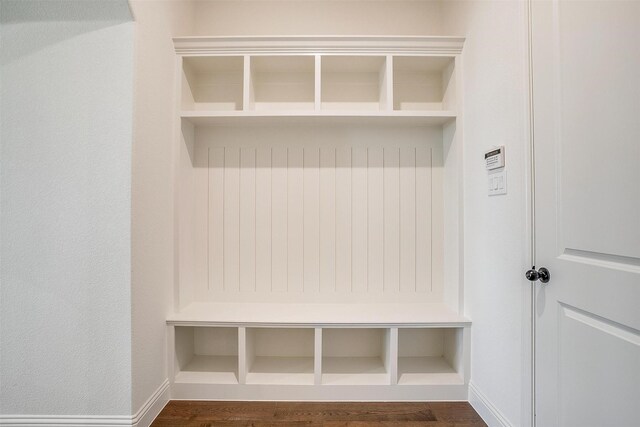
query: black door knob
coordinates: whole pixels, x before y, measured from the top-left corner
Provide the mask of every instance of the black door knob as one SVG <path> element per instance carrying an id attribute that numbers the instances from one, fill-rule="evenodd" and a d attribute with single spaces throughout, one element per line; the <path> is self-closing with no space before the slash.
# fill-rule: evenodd
<path id="1" fill-rule="evenodd" d="M 549 270 L 543 267 L 536 271 L 535 266 L 529 270 L 525 273 L 525 277 L 530 281 L 534 282 L 539 280 L 542 283 L 548 283 L 550 279 L 550 274 Z"/>

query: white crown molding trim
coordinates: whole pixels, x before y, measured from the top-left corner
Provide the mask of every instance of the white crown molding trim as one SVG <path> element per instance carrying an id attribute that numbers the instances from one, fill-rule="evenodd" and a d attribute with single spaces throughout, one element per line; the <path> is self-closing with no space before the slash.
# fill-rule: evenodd
<path id="1" fill-rule="evenodd" d="M 508 420 L 471 381 L 469 384 L 469 402 L 489 427 L 514 427 Z"/>
<path id="2" fill-rule="evenodd" d="M 187 56 L 208 55 L 238 55 L 317 54 L 325 55 L 338 54 L 372 54 L 385 55 L 389 54 L 420 55 L 456 55 L 461 53 L 465 38 L 461 37 L 427 36 L 272 36 L 266 37 L 250 36 L 248 37 L 179 37 L 173 39 L 176 53 Z"/>
<path id="3" fill-rule="evenodd" d="M 112 416 L 74 415 L 0 415 L 0 425 L 4 426 L 25 427 L 60 427 L 75 426 L 98 427 L 116 427 L 120 426 L 135 427 L 147 427 L 165 406 L 169 399 L 169 382 L 167 378 L 147 401 L 141 407 L 136 414 L 129 416 L 116 415 Z"/>

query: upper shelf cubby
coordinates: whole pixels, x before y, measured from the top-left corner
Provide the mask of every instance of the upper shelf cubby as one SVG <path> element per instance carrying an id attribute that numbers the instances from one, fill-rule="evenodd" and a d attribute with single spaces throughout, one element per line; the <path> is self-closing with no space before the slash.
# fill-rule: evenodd
<path id="1" fill-rule="evenodd" d="M 295 111 L 305 111 L 314 110 L 315 100 L 315 56 L 255 56 L 250 59 L 249 110 L 272 111 L 290 110 Z"/>
<path id="2" fill-rule="evenodd" d="M 329 117 L 363 117 L 394 120 L 413 118 L 438 124 L 456 118 L 456 74 L 455 65 L 465 39 L 457 37 L 310 37 L 187 37 L 174 39 L 176 50 L 182 61 L 181 103 L 182 117 L 195 123 L 218 124 L 221 119 L 243 120 L 247 118 L 285 116 L 292 118 Z"/>
<path id="3" fill-rule="evenodd" d="M 322 56 L 321 61 L 321 109 L 326 110 L 340 110 L 361 111 L 384 110 L 389 97 L 388 92 L 386 64 L 386 57 L 382 56 Z"/>
<path id="4" fill-rule="evenodd" d="M 188 57 L 184 59 L 182 71 L 183 82 L 182 95 L 182 110 L 229 111 L 243 110 L 243 88 L 244 58 L 240 56 L 205 56 L 203 57 Z"/>
<path id="5" fill-rule="evenodd" d="M 454 58 L 439 56 L 394 56 L 393 61 L 393 88 L 394 110 L 418 111 L 441 110 L 453 110 L 455 105 L 455 81 L 453 77 L 454 67 Z"/>

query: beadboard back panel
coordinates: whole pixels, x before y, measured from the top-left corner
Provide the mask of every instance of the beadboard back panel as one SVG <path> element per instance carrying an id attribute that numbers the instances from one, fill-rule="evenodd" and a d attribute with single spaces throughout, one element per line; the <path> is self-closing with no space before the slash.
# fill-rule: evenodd
<path id="1" fill-rule="evenodd" d="M 182 226 L 191 228 L 193 261 L 192 294 L 196 301 L 254 302 L 438 302 L 442 300 L 443 255 L 442 132 L 440 127 L 415 127 L 383 125 L 354 127 L 335 124 L 321 126 L 309 125 L 289 126 L 199 127 L 195 129 L 192 162 L 193 215 Z"/>

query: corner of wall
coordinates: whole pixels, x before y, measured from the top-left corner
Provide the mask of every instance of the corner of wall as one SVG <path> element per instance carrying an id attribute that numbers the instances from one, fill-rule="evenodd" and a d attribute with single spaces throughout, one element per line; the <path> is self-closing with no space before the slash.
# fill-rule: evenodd
<path id="1" fill-rule="evenodd" d="M 497 408 L 477 387 L 474 383 L 470 382 L 469 387 L 469 402 L 476 411 L 489 427 L 512 427 L 514 426 Z"/>
<path id="2" fill-rule="evenodd" d="M 174 139 L 175 111 L 175 54 L 172 41 L 174 36 L 191 34 L 195 17 L 192 0 L 160 0 L 156 1 L 130 0 L 129 4 L 136 19 L 135 48 L 135 95 L 132 185 L 132 356 L 132 411 L 137 411 L 133 417 L 136 425 L 145 426 L 157 415 L 169 398 L 166 340 L 166 318 L 174 282 L 174 171 L 176 143 Z"/>

